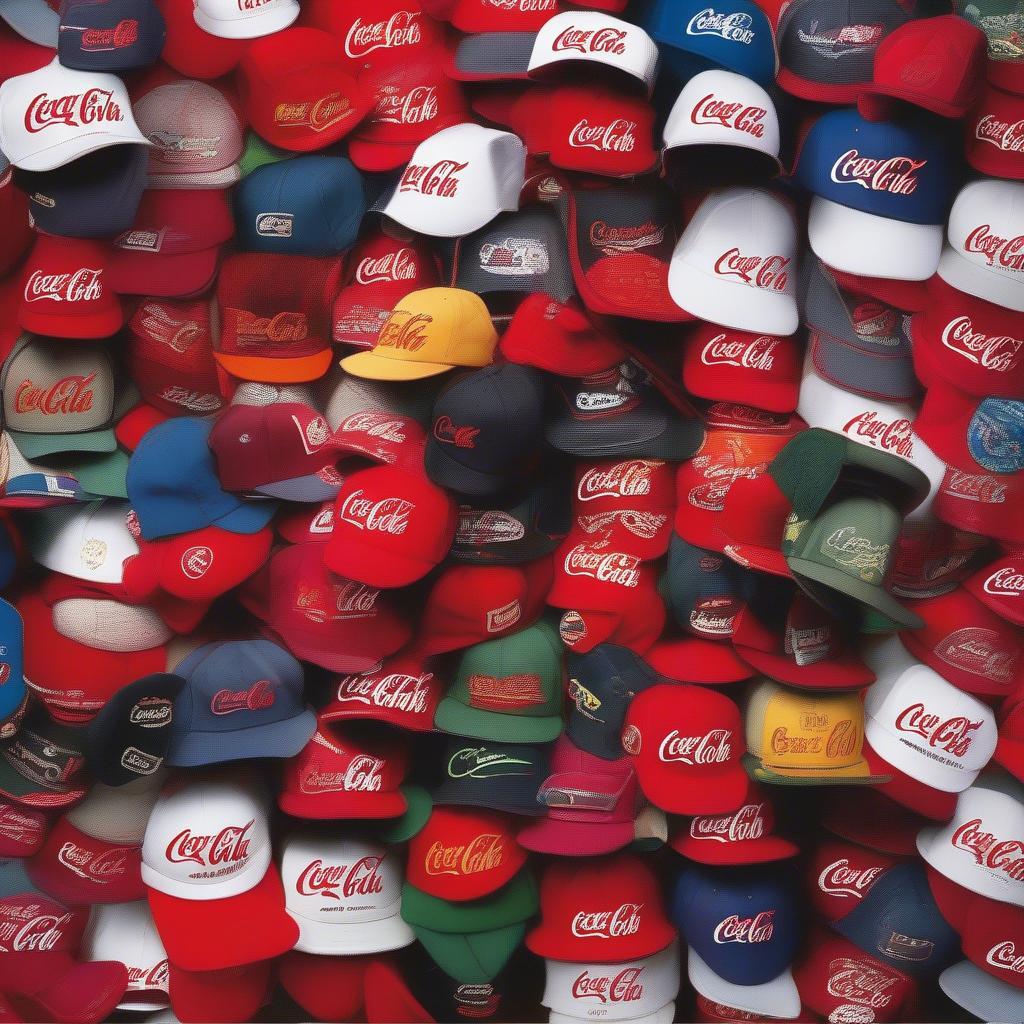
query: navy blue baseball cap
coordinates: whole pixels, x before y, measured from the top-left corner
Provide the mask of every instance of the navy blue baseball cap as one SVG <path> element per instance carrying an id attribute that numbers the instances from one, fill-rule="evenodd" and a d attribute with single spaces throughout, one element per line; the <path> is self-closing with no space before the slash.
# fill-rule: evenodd
<path id="1" fill-rule="evenodd" d="M 235 533 L 252 534 L 265 527 L 276 511 L 277 503 L 267 500 L 249 501 L 223 490 L 217 476 L 215 460 L 208 443 L 213 422 L 193 417 L 178 417 L 166 421 L 147 432 L 133 452 L 128 465 L 126 487 L 144 539 L 153 540 L 215 526 Z"/>
<path id="2" fill-rule="evenodd" d="M 569 712 L 566 733 L 576 746 L 589 753 L 607 760 L 617 760 L 625 755 L 621 742 L 621 734 L 627 709 L 634 696 L 651 686 L 666 680 L 656 672 L 632 649 L 612 644 L 602 644 L 582 656 L 569 652 L 567 663 Z"/>
<path id="3" fill-rule="evenodd" d="M 24 626 L 20 613 L 10 604 L 0 598 L 0 738 L 7 738 L 15 733 L 26 706 L 27 692 L 23 668 L 24 644 Z"/>
<path id="4" fill-rule="evenodd" d="M 445 751 L 441 783 L 433 794 L 433 804 L 438 805 L 455 805 L 487 807 L 515 814 L 539 816 L 547 810 L 537 801 L 537 793 L 548 774 L 548 756 L 546 747 L 463 739 L 449 741 Z"/>
<path id="5" fill-rule="evenodd" d="M 923 280 L 935 273 L 941 251 L 947 214 L 953 196 L 955 160 L 945 137 L 904 123 L 869 121 L 852 108 L 825 113 L 811 126 L 799 154 L 794 180 L 813 195 L 808 228 L 811 249 L 829 266 L 847 273 L 902 280 Z"/>
<path id="6" fill-rule="evenodd" d="M 51 171 L 32 172 L 14 168 L 14 183 L 28 195 L 30 215 L 34 226 L 47 234 L 69 237 L 96 239 L 116 236 L 132 227 L 145 188 L 149 154 L 147 147 L 135 145 L 118 145 L 104 148 Z"/>
<path id="7" fill-rule="evenodd" d="M 715 3 L 704 0 L 649 0 L 646 11 L 641 15 L 640 23 L 658 44 L 662 60 L 669 70 L 685 80 L 702 71 L 717 68 L 729 70 L 751 79 L 766 89 L 774 84 L 777 67 L 777 58 L 772 28 L 768 17 L 753 0 L 721 0 Z"/>
<path id="8" fill-rule="evenodd" d="M 261 166 L 245 177 L 235 190 L 234 198 L 238 247 L 247 250 L 317 257 L 336 255 L 349 249 L 356 240 L 367 205 L 362 176 L 347 158 L 312 154 Z"/>
<path id="9" fill-rule="evenodd" d="M 942 916 L 931 892 L 924 867 L 918 860 L 893 867 L 878 878 L 855 908 L 832 927 L 865 952 L 915 977 L 933 977 L 960 957 L 959 937 Z"/>
<path id="10" fill-rule="evenodd" d="M 316 715 L 304 700 L 304 671 L 300 663 L 283 648 L 266 639 L 215 642 L 196 649 L 178 665 L 175 672 L 186 681 L 174 702 L 167 764 L 180 767 L 191 767 L 254 758 L 289 758 L 299 753 L 316 730 Z"/>
<path id="11" fill-rule="evenodd" d="M 59 61 L 63 66 L 77 70 L 119 73 L 152 66 L 160 58 L 166 35 L 166 23 L 154 0 L 63 0 L 57 48 Z"/>
<path id="12" fill-rule="evenodd" d="M 800 1010 L 800 999 L 790 968 L 802 936 L 798 897 L 792 871 L 771 866 L 731 867 L 724 868 L 695 865 L 683 869 L 674 886 L 670 905 L 672 918 L 689 947 L 688 973 L 695 990 L 709 1000 L 750 1012 L 780 1017 L 796 1017 Z"/>

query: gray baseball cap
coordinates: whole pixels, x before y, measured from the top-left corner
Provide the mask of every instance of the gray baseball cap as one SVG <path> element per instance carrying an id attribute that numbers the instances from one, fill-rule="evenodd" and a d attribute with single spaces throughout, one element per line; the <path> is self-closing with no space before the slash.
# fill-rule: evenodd
<path id="1" fill-rule="evenodd" d="M 57 49 L 60 23 L 60 15 L 48 5 L 45 0 L 0 0 L 0 17 L 22 37 L 40 46 Z"/>

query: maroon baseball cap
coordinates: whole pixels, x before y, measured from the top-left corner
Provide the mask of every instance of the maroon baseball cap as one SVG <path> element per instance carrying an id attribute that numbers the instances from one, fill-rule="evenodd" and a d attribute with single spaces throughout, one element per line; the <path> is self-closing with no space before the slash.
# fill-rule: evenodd
<path id="1" fill-rule="evenodd" d="M 0 799 L 0 857 L 26 858 L 32 856 L 42 846 L 48 825 L 47 816 L 39 810 L 26 806 L 20 806 L 6 799 Z"/>
<path id="2" fill-rule="evenodd" d="M 365 584 L 333 575 L 325 566 L 323 544 L 308 542 L 285 547 L 274 553 L 266 565 L 243 585 L 239 592 L 240 602 L 269 627 L 295 656 L 336 672 L 364 672 L 399 650 L 411 637 L 411 629 L 387 595 Z"/>
<path id="3" fill-rule="evenodd" d="M 446 684 L 429 662 L 416 654 L 403 652 L 363 672 L 343 675 L 332 683 L 332 696 L 320 712 L 320 720 L 327 723 L 360 719 L 372 719 L 386 722 L 400 728 L 423 732 L 433 732 L 434 713 L 446 690 Z"/>
<path id="4" fill-rule="evenodd" d="M 1024 500 L 1024 474 L 1006 475 L 967 471 L 949 466 L 936 495 L 933 508 L 938 518 L 955 527 L 1010 543 L 1024 543 L 1024 517 L 1010 514 L 1009 510 L 1019 508 Z"/>
<path id="5" fill-rule="evenodd" d="M 229 1021 L 249 1021 L 269 1001 L 273 969 L 276 961 L 269 959 L 240 966 L 209 971 L 188 971 L 172 963 L 168 963 L 168 980 L 171 1008 L 178 1020 L 186 1024 L 216 1020 Z"/>
<path id="6" fill-rule="evenodd" d="M 965 121 L 965 156 L 970 166 L 983 174 L 1015 180 L 1024 179 L 1024 96 L 1002 90 L 992 85 L 987 85 Z"/>
<path id="7" fill-rule="evenodd" d="M 334 956 L 304 953 L 294 950 L 285 954 L 277 963 L 277 980 L 288 995 L 315 1020 L 331 1020 L 344 1021 L 357 1019 L 362 1009 L 364 996 L 364 974 L 369 964 L 377 962 L 377 957 L 356 955 Z"/>

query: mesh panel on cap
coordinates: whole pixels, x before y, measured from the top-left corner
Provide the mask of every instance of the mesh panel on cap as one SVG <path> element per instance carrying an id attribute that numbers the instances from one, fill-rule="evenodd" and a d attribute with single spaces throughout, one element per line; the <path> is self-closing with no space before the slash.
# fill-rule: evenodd
<path id="1" fill-rule="evenodd" d="M 52 609 L 53 629 L 67 638 L 98 649 L 116 652 L 129 652 L 149 650 L 167 642 L 173 634 L 154 609 L 138 606 L 131 606 L 109 599 L 69 598 L 55 603 Z"/>
<path id="2" fill-rule="evenodd" d="M 527 72 L 536 34 L 525 32 L 502 32 L 469 36 L 460 42 L 455 55 L 455 66 L 459 71 L 473 76 L 506 78 L 524 76 Z"/>
<path id="3" fill-rule="evenodd" d="M 67 821 L 85 834 L 115 844 L 142 844 L 149 818 L 167 772 L 160 770 L 155 774 L 120 787 L 111 787 L 98 782 L 93 784 L 85 800 L 66 814 Z"/>

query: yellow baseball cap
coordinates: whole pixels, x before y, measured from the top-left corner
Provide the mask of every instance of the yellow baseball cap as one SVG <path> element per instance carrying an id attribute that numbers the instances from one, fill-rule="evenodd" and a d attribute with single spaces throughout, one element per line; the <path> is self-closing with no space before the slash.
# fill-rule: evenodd
<path id="1" fill-rule="evenodd" d="M 864 709 L 861 695 L 858 691 L 817 692 L 793 688 L 766 679 L 751 686 L 745 706 L 745 727 L 748 752 L 743 763 L 751 777 L 763 782 L 787 785 L 856 784 L 875 784 L 890 781 L 890 776 L 873 776 L 862 752 L 864 737 Z"/>
<path id="2" fill-rule="evenodd" d="M 438 287 L 413 291 L 400 300 L 382 327 L 374 349 L 341 359 L 341 367 L 355 376 L 377 380 L 395 381 L 420 379 L 440 374 L 456 367 L 482 367 L 491 364 L 498 337 L 486 306 L 479 296 L 463 289 Z"/>

